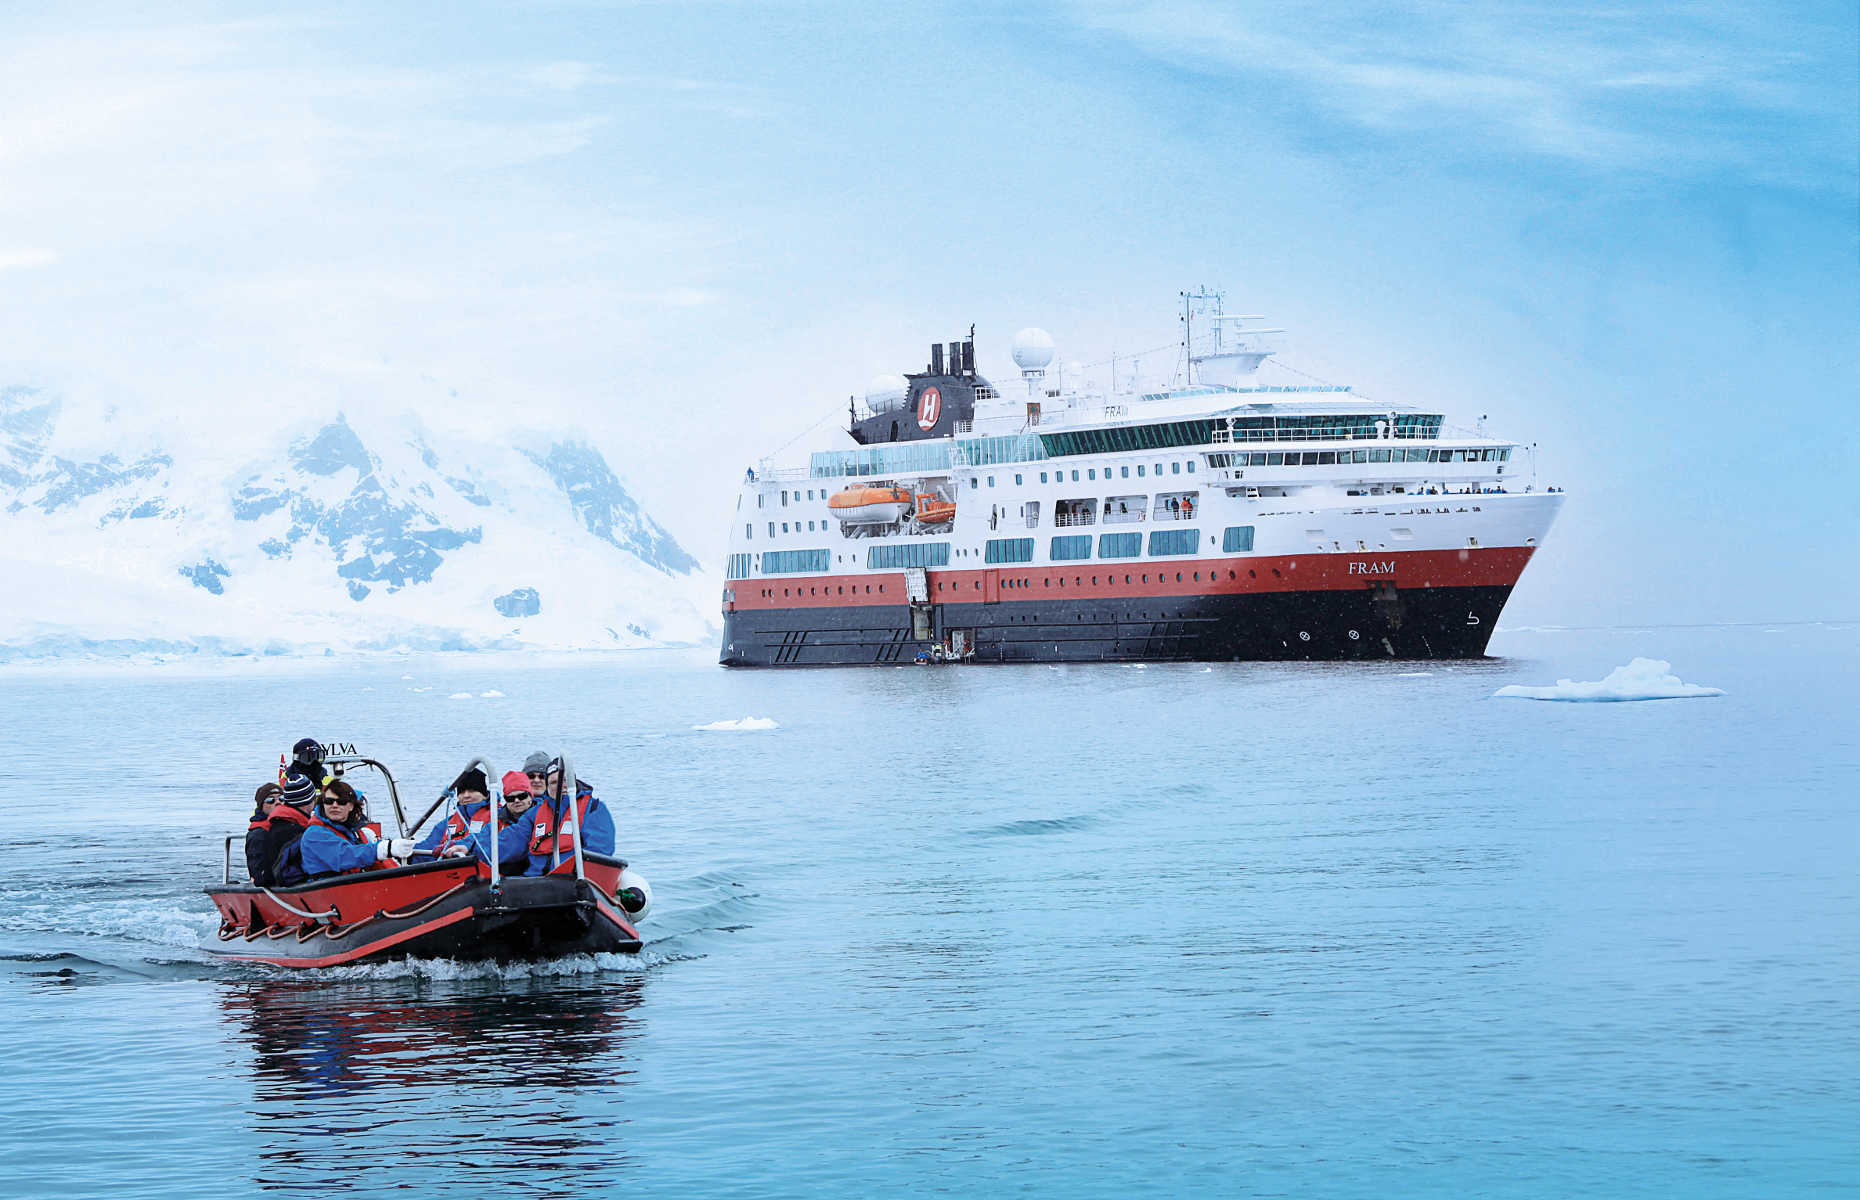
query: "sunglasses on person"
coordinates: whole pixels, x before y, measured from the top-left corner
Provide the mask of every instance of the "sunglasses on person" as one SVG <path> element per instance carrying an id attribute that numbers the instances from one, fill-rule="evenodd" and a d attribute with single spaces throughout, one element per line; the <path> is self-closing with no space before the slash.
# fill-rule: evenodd
<path id="1" fill-rule="evenodd" d="M 323 806 L 341 805 L 345 806 L 354 804 L 354 800 L 332 795 L 325 795 L 322 800 Z"/>

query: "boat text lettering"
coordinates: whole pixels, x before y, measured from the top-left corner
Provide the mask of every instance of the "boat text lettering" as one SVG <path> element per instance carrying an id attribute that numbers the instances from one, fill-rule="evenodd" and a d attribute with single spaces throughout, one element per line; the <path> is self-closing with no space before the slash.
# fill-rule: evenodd
<path id="1" fill-rule="evenodd" d="M 1383 575 L 1395 573 L 1395 563 L 1391 561 L 1368 562 L 1358 561 L 1351 561 L 1348 566 L 1348 575 Z"/>

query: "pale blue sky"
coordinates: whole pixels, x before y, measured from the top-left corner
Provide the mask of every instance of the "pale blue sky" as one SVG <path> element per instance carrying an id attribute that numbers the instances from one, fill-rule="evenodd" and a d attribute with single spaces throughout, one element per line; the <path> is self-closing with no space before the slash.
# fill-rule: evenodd
<path id="1" fill-rule="evenodd" d="M 1285 360 L 1381 397 L 1429 406 L 1539 445 L 1544 476 L 1572 490 L 1563 519 L 1507 614 L 1510 624 L 1860 618 L 1847 422 L 1860 399 L 1855 7 L 1851 6 L 1118 4 L 875 6 L 540 3 L 483 5 L 108 6 L 10 5 L 0 24 L 0 363 L 6 378 L 124 402 L 193 428 L 262 424 L 323 407 L 410 406 L 440 420 L 584 425 L 612 449 L 648 504 L 700 556 L 717 559 L 740 468 L 816 421 L 876 372 L 917 367 L 928 342 L 977 326 L 984 367 L 1002 368 L 1013 331 L 1038 323 L 1081 360 L 1170 340 L 1176 290 L 1207 282 L 1286 327 Z"/>

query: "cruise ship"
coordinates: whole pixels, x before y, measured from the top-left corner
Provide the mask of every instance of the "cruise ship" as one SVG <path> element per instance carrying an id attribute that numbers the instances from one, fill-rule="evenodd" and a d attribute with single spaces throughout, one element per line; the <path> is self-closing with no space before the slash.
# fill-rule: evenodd
<path id="1" fill-rule="evenodd" d="M 813 451 L 806 466 L 750 469 L 738 497 L 722 601 L 721 663 L 738 666 L 1467 658 L 1481 656 L 1509 595 L 1555 518 L 1565 494 L 1536 484 L 1524 445 L 1447 425 L 1442 414 L 1374 401 L 1342 385 L 1274 382 L 1270 334 L 1257 317 L 1226 315 L 1220 294 L 1183 293 L 1182 337 L 1166 384 L 1102 385 L 1054 369 L 1054 341 L 1041 329 L 1023 329 L 1011 342 L 1020 380 L 1000 388 L 976 372 L 974 336 L 932 346 L 923 371 L 880 379 L 847 414 L 853 447 Z"/>

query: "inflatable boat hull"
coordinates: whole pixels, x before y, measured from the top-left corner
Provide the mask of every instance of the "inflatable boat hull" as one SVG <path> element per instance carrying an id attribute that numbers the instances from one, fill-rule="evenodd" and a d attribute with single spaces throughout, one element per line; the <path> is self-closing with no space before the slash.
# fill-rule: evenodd
<path id="1" fill-rule="evenodd" d="M 449 860 L 339 876 L 284 890 L 231 885 L 206 889 L 222 914 L 215 954 L 231 960 L 300 968 L 313 968 L 410 958 L 445 958 L 463 961 L 530 961 L 597 953 L 636 953 L 640 948 L 639 933 L 615 896 L 624 862 L 591 854 L 585 859 L 586 881 L 569 874 L 504 877 L 493 891 L 487 866 L 474 860 Z"/>

